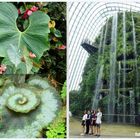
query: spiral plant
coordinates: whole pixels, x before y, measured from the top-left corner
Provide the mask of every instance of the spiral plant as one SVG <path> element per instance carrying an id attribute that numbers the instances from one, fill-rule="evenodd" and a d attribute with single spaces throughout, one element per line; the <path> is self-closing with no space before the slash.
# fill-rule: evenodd
<path id="1" fill-rule="evenodd" d="M 3 83 L 1 87 L 2 91 L 0 94 L 0 137 L 3 138 L 29 138 L 42 137 L 41 130 L 46 127 L 54 120 L 58 113 L 58 109 L 60 109 L 61 103 L 58 95 L 53 87 L 49 85 L 49 83 L 46 78 L 42 78 L 38 76 L 36 78 L 35 76 L 31 78 L 28 81 L 17 86 L 13 81 L 8 79 L 8 83 L 7 80 L 3 80 Z"/>

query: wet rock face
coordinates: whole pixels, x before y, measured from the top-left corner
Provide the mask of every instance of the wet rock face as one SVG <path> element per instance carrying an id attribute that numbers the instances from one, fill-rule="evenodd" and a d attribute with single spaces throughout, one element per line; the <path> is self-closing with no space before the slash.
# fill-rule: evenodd
<path id="1" fill-rule="evenodd" d="M 7 86 L 7 85 L 3 87 L 3 91 L 1 96 L 0 97 L 0 137 L 3 138 L 30 138 L 41 137 L 41 130 L 54 120 L 54 119 L 57 115 L 58 110 L 60 106 L 60 101 L 55 89 L 49 85 L 48 81 L 45 79 L 40 78 L 42 77 L 34 77 L 36 78 L 29 79 L 27 83 L 25 83 L 19 87 L 15 86 L 14 86 L 12 82 Z"/>

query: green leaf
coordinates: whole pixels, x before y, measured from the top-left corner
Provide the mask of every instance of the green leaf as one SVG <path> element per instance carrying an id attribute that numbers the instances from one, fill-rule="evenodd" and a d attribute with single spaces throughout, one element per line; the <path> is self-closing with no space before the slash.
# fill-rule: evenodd
<path id="1" fill-rule="evenodd" d="M 24 13 L 26 9 L 25 10 L 24 6 L 21 6 L 20 9 L 21 14 L 23 14 Z"/>
<path id="2" fill-rule="evenodd" d="M 18 65 L 16 73 L 19 74 L 23 74 L 27 73 L 27 71 L 26 66 L 24 62 L 22 62 Z"/>
<path id="3" fill-rule="evenodd" d="M 29 18 L 29 25 L 25 31 L 21 32 L 18 28 L 16 24 L 16 21 L 18 17 L 18 12 L 16 8 L 13 4 L 9 3 L 0 3 L 0 56 L 2 57 L 6 57 L 6 50 L 10 47 L 9 44 L 11 44 L 19 48 L 22 48 L 22 46 L 25 46 L 31 51 L 38 57 L 38 59 L 42 56 L 44 51 L 49 49 L 48 40 L 48 34 L 50 31 L 48 27 L 48 23 L 50 19 L 48 15 L 40 11 L 34 12 Z"/>
<path id="4" fill-rule="evenodd" d="M 47 79 L 42 77 L 38 76 L 31 75 L 26 78 L 24 73 L 24 75 L 14 75 L 1 77 L 5 79 L 4 84 L 4 85 L 1 89 L 2 94 L 0 97 L 0 109 L 0 116 L 2 116 L 4 121 L 3 122 L 3 127 L 1 131 L 0 132 L 0 137 L 2 138 L 6 137 L 11 138 L 26 138 L 27 136 L 33 138 L 37 137 L 36 138 L 40 137 L 40 131 L 44 128 L 48 126 L 57 116 L 58 112 L 61 107 L 61 104 L 60 99 L 55 88 L 51 87 Z M 20 107 L 17 101 L 17 96 L 23 98 L 24 98 L 24 102 Z M 9 107 L 9 111 L 7 111 L 7 107 Z M 26 113 L 26 115 L 23 115 L 21 113 Z M 18 115 L 16 118 L 16 121 L 15 119 L 15 115 Z M 20 122 L 22 123 L 18 123 L 15 125 L 16 122 Z M 52 130 L 51 134 L 55 132 L 53 131 Z M 19 116 L 17 112 L 20 112 Z M 28 98 L 30 95 L 30 99 Z M 22 118 L 21 115 L 23 116 Z"/>
<path id="5" fill-rule="evenodd" d="M 54 35 L 57 37 L 62 37 L 61 32 L 59 30 L 55 29 L 54 30 Z"/>
<path id="6" fill-rule="evenodd" d="M 27 70 L 27 74 L 29 74 L 33 66 L 33 64 L 30 58 L 29 57 L 29 53 L 26 47 L 23 49 L 23 56 L 25 60 L 26 70 Z"/>
<path id="7" fill-rule="evenodd" d="M 26 29 L 27 29 L 27 28 L 29 24 L 28 20 L 25 20 L 23 24 L 23 28 Z"/>
<path id="8" fill-rule="evenodd" d="M 12 66 L 13 65 L 14 66 L 12 62 L 10 61 L 8 57 L 5 57 L 2 62 L 2 64 L 6 65 L 7 67 L 7 65 Z"/>
<path id="9" fill-rule="evenodd" d="M 66 80 L 63 85 L 63 87 L 61 93 L 61 97 L 65 102 L 66 98 Z"/>
<path id="10" fill-rule="evenodd" d="M 15 66 L 17 69 L 18 64 L 22 61 L 20 59 L 20 54 L 18 48 L 12 45 L 10 45 L 10 46 L 7 51 L 7 52 L 9 59 Z"/>

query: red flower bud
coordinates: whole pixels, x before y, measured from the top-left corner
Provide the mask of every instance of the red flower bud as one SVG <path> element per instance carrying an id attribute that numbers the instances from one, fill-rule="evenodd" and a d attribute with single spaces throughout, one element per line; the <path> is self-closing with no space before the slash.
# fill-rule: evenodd
<path id="1" fill-rule="evenodd" d="M 29 55 L 30 58 L 36 58 L 36 55 L 34 53 L 30 52 Z"/>
<path id="2" fill-rule="evenodd" d="M 22 17 L 23 19 L 27 19 L 32 13 L 32 11 L 28 9 L 27 9 L 24 13 Z"/>
<path id="3" fill-rule="evenodd" d="M 34 12 L 38 10 L 38 7 L 34 6 L 30 9 L 33 13 Z"/>
<path id="4" fill-rule="evenodd" d="M 58 47 L 59 50 L 63 50 L 67 48 L 66 47 L 65 45 L 62 45 Z"/>
<path id="5" fill-rule="evenodd" d="M 23 15 L 22 17 L 23 19 L 27 19 L 28 17 L 27 12 L 29 11 L 27 10 L 26 10 Z"/>

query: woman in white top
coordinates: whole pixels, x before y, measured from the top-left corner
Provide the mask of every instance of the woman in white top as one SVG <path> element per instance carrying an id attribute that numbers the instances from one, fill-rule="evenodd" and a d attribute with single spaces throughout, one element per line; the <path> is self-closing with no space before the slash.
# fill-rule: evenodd
<path id="1" fill-rule="evenodd" d="M 82 127 L 82 131 L 81 135 L 84 135 L 85 133 L 85 127 L 86 123 L 87 113 L 85 110 L 82 118 L 82 124 L 81 122 Z"/>
<path id="2" fill-rule="evenodd" d="M 97 116 L 96 121 L 96 126 L 97 130 L 96 135 L 97 136 L 99 137 L 101 132 L 100 133 L 101 129 L 100 131 L 100 126 L 102 122 L 101 120 L 102 118 L 102 113 L 100 109 L 98 109 L 98 111 L 96 115 Z"/>

